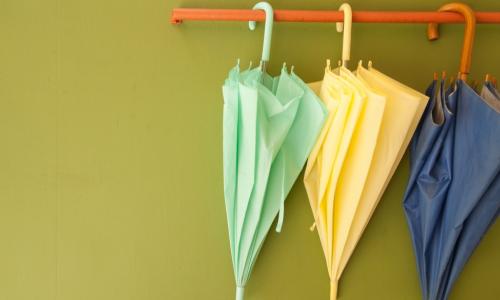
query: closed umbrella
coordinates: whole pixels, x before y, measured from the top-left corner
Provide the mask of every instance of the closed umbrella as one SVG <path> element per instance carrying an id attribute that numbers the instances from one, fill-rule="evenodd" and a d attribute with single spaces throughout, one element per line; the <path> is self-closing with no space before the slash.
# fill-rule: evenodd
<path id="1" fill-rule="evenodd" d="M 365 100 L 356 88 L 338 75 L 333 73 L 327 66 L 324 78 L 320 85 L 319 95 L 329 111 L 328 118 L 308 161 L 304 177 L 304 181 L 313 214 L 325 257 L 328 271 L 331 281 L 331 300 L 336 298 L 337 273 L 334 264 L 333 234 L 334 222 L 335 193 L 344 161 L 346 157 L 356 124 L 359 118 Z"/>
<path id="2" fill-rule="evenodd" d="M 493 98 L 482 98 L 470 87 L 464 81 L 469 70 L 475 22 L 473 11 L 467 6 L 462 4 L 450 4 L 442 7 L 439 11 L 457 11 L 462 13 L 467 21 L 466 32 L 466 41 L 462 53 L 461 74 L 452 90 L 443 92 L 443 88 L 434 95 L 434 104 L 442 99 L 444 117 L 441 123 L 435 121 L 437 116 L 432 116 L 433 110 L 428 109 L 420 125 L 420 133 L 415 136 L 411 150 L 412 167 L 409 184 L 405 193 L 404 206 L 411 232 L 421 280 L 424 299 L 446 299 L 454 282 L 483 235 L 497 216 L 500 199 L 498 197 L 499 190 L 500 152 L 496 151 L 500 145 L 500 102 Z"/>
<path id="3" fill-rule="evenodd" d="M 448 265 L 449 274 L 442 290 L 441 299 L 447 299 L 451 291 L 452 286 L 458 277 L 461 271 L 486 232 L 496 220 L 500 210 L 500 202 L 499 198 L 500 192 L 500 172 L 497 171 L 496 175 L 479 200 L 477 205 L 473 208 L 463 223 L 462 229 L 456 243 L 454 253 Z M 486 114 L 477 116 L 481 118 L 489 114 L 493 114 L 493 118 L 500 119 L 500 99 L 485 86 L 482 91 L 481 96 L 483 103 L 479 102 L 479 106 L 484 106 Z M 488 126 L 493 125 L 487 122 Z M 482 125 L 477 124 L 478 128 Z M 500 127 L 496 127 L 497 131 Z"/>
<path id="4" fill-rule="evenodd" d="M 500 183 L 497 179 L 500 169 L 500 152 L 496 150 L 500 145 L 500 103 L 495 99 L 484 99 L 477 95 L 463 80 L 458 80 L 456 89 L 450 96 L 450 101 L 456 101 L 456 118 L 452 154 L 452 178 L 443 208 L 438 216 L 441 223 L 437 229 L 429 251 L 434 253 L 432 263 L 436 268 L 431 276 L 430 284 L 429 299 L 447 299 L 443 295 L 448 294 L 454 281 L 458 276 L 466 261 L 490 225 L 496 218 L 500 201 L 498 193 Z"/>
<path id="5" fill-rule="evenodd" d="M 367 103 L 367 95 L 356 78 L 346 69 L 332 71 L 328 59 L 324 77 L 321 82 L 311 84 L 327 107 L 329 112 L 327 121 L 319 138 L 309 158 L 304 177 L 304 181 L 323 250 L 331 283 L 330 300 L 336 299 L 337 291 L 337 284 L 339 277 L 338 268 L 342 245 L 339 238 L 342 233 L 348 230 L 347 213 L 355 209 L 357 200 L 353 197 L 349 198 L 349 191 L 354 196 L 357 191 L 344 188 L 340 192 L 340 186 L 349 186 L 356 189 L 352 176 L 359 175 L 362 187 L 363 175 L 363 163 L 369 162 L 373 147 L 368 140 L 376 139 L 378 128 L 376 121 L 373 125 L 373 134 L 370 138 L 363 131 L 372 129 L 362 120 L 371 118 L 374 110 L 379 109 L 380 116 L 383 112 L 383 102 L 378 106 L 370 105 L 365 117 L 363 113 Z M 345 9 L 345 17 L 346 25 L 344 38 L 343 64 L 348 60 L 348 47 L 350 36 L 351 20 L 351 8 L 344 3 L 341 9 Z M 362 150 L 361 146 L 368 146 L 364 154 Z M 361 160 L 355 161 L 355 157 Z"/>
<path id="6" fill-rule="evenodd" d="M 266 235 L 279 211 L 283 212 L 283 206 L 285 199 L 307 158 L 322 127 L 327 111 L 311 90 L 294 74 L 288 74 L 284 65 L 280 75 L 274 78 L 267 74 L 263 70 L 268 59 L 273 15 L 271 5 L 261 1 L 254 8 L 265 9 L 266 15 L 265 39 L 261 67 L 241 72 L 238 65 L 232 69 L 223 87 L 224 102 L 223 139 L 224 179 L 224 190 L 232 259 L 237 287 L 236 299 L 243 299 L 244 289 Z"/>
<path id="7" fill-rule="evenodd" d="M 429 250 L 435 228 L 439 220 L 439 214 L 442 210 L 451 179 L 451 152 L 455 120 L 454 107 L 455 102 L 443 103 L 444 89 L 444 81 L 440 83 L 435 79 L 426 92 L 430 99 L 418 128 L 413 138 L 410 150 L 410 159 L 411 173 L 404 200 L 404 208 L 412 235 L 412 240 L 416 255 L 423 295 L 427 295 L 429 282 L 428 274 L 433 266 L 431 262 L 433 254 Z"/>

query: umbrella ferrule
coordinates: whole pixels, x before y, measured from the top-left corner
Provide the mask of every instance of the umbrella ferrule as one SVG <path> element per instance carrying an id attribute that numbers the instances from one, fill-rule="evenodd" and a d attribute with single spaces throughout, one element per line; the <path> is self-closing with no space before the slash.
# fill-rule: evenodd
<path id="1" fill-rule="evenodd" d="M 244 298 L 244 287 L 238 286 L 237 285 L 236 292 L 236 300 L 243 300 Z"/>
<path id="2" fill-rule="evenodd" d="M 335 300 L 337 299 L 337 295 L 338 281 L 336 280 L 332 280 L 330 284 L 330 300 Z"/>

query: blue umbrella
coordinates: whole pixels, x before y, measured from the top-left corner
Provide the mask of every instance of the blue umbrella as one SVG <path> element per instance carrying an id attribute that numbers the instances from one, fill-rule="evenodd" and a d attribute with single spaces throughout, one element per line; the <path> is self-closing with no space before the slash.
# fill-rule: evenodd
<path id="1" fill-rule="evenodd" d="M 497 218 L 500 208 L 500 155 L 494 153 L 496 148 L 490 148 L 489 157 L 485 157 L 485 163 L 489 162 L 493 164 L 491 173 L 481 172 L 481 176 L 488 176 L 492 178 L 490 184 L 483 185 L 484 191 L 478 200 L 477 204 L 470 212 L 463 222 L 461 231 L 457 238 L 454 252 L 442 274 L 447 278 L 443 283 L 440 289 L 439 299 L 447 299 L 453 285 L 465 264 L 484 235 Z M 498 137 L 498 131 L 500 128 L 500 99 L 489 87 L 485 85 L 481 94 L 481 98 L 467 87 L 463 88 L 463 96 L 471 100 L 470 103 L 459 104 L 460 109 L 471 111 L 458 112 L 457 121 L 465 124 L 457 125 L 459 133 L 463 125 L 464 126 L 474 125 L 481 136 L 476 136 L 475 140 L 479 142 L 479 145 L 473 145 L 479 147 L 490 147 L 500 146 L 500 140 Z M 454 190 L 458 193 L 462 190 L 467 189 L 467 187 L 458 188 L 450 190 L 450 197 L 454 197 Z M 483 130 L 479 130 L 482 126 L 489 126 Z M 459 117 L 466 113 L 468 116 L 464 118 Z M 489 139 L 492 135 L 495 139 Z M 481 194 L 481 192 L 477 192 L 474 194 Z M 490 181 L 486 178 L 485 182 Z M 469 176 L 475 176 L 474 173 Z"/>
<path id="2" fill-rule="evenodd" d="M 498 150 L 500 146 L 500 103 L 494 99 L 483 99 L 463 81 L 458 80 L 455 91 L 449 96 L 451 102 L 456 101 L 456 117 L 452 157 L 453 157 L 451 184 L 448 191 L 444 208 L 441 214 L 441 225 L 435 236 L 437 240 L 430 251 L 436 252 L 435 269 L 430 288 L 430 299 L 444 299 L 442 293 L 448 294 L 454 280 L 451 276 L 452 270 L 455 279 L 482 236 L 496 217 L 500 199 L 498 195 L 499 183 L 497 179 L 500 169 L 500 154 Z"/>
<path id="3" fill-rule="evenodd" d="M 429 292 L 429 282 L 433 279 L 429 276 L 432 272 L 434 253 L 429 251 L 432 245 L 435 230 L 439 225 L 440 215 L 443 209 L 447 191 L 450 185 L 452 173 L 451 164 L 451 156 L 455 118 L 449 109 L 443 109 L 444 81 L 440 83 L 435 79 L 426 92 L 430 99 L 420 123 L 410 145 L 410 156 L 411 172 L 409 182 L 404 199 L 404 207 L 410 229 L 412 233 L 412 239 L 417 261 L 417 266 L 420 276 L 420 280 L 423 294 L 426 299 Z"/>
<path id="4" fill-rule="evenodd" d="M 460 77 L 452 88 L 445 91 L 443 84 L 433 83 L 427 92 L 431 94 L 431 100 L 412 143 L 411 152 L 411 170 L 410 179 L 404 198 L 404 207 L 413 241 L 424 299 L 439 300 L 447 298 L 454 283 L 481 238 L 496 219 L 500 203 L 499 193 L 500 187 L 500 150 L 500 101 L 492 97 L 483 98 L 465 83 L 466 76 L 469 72 L 475 28 L 474 12 L 467 6 L 458 2 L 442 6 L 439 11 L 455 11 L 463 14 L 467 24 L 460 68 Z M 428 36 L 433 39 L 438 38 L 437 24 L 429 25 Z"/>
<path id="5" fill-rule="evenodd" d="M 492 223 L 496 220 L 500 207 L 500 153 L 494 150 L 500 148 L 500 101 L 488 90 L 485 98 L 480 97 L 463 80 L 458 80 L 453 90 L 444 91 L 444 85 L 434 81 L 426 92 L 431 99 L 415 135 L 410 149 L 411 171 L 409 184 L 404 199 L 404 207 L 412 236 L 424 299 L 447 299 L 453 285 L 467 261 Z"/>

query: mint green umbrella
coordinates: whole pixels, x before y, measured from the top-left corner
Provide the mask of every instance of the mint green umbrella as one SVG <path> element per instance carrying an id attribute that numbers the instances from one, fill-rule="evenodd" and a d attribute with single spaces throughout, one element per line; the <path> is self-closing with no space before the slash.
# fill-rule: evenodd
<path id="1" fill-rule="evenodd" d="M 279 212 L 278 232 L 282 224 L 284 202 L 288 193 L 303 167 L 321 129 L 327 113 L 326 109 L 314 93 L 302 80 L 293 73 L 289 74 L 284 65 L 280 75 L 274 78 L 264 72 L 263 67 L 269 56 L 263 55 L 261 67 L 241 72 L 238 65 L 231 70 L 223 86 L 224 104 L 223 136 L 224 178 L 224 189 L 233 267 L 237 286 L 236 299 L 242 300 L 244 289 L 268 231 Z M 266 10 L 266 27 L 265 34 L 266 40 L 270 41 L 270 33 L 272 26 L 272 9 L 269 4 L 262 2 L 253 7 Z M 269 47 L 270 43 L 266 42 L 265 49 Z"/>

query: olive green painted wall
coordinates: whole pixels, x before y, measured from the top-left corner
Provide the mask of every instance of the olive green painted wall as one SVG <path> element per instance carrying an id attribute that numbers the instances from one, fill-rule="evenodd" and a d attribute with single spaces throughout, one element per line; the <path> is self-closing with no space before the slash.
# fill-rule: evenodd
<path id="1" fill-rule="evenodd" d="M 85 300 L 233 299 L 234 287 L 223 199 L 221 145 L 222 111 L 221 84 L 238 57 L 245 64 L 260 57 L 262 27 L 251 33 L 245 23 L 188 23 L 177 27 L 169 24 L 170 10 L 175 7 L 249 8 L 254 1 L 77 0 L 1 0 L 0 8 L 0 300 Z M 400 201 L 409 171 L 405 159 L 387 190 L 340 284 L 340 299 L 419 299 L 420 295 L 412 249 Z M 286 217 L 282 234 L 270 233 L 247 289 L 247 300 L 266 299 L 328 299 L 329 282 L 317 234 L 308 230 L 313 220 L 302 182 L 297 182 L 286 202 Z M 352 65 L 359 59 L 373 59 L 375 67 L 421 91 L 427 86 L 434 70 L 457 71 L 463 26 L 447 25 L 442 27 L 442 39 L 434 43 L 426 41 L 424 25 L 355 24 L 353 28 Z M 326 58 L 339 58 L 341 37 L 332 24 L 290 24 L 276 23 L 269 71 L 276 72 L 284 61 L 295 66 L 296 72 L 307 81 L 320 79 Z M 467 266 L 454 291 L 452 299 L 498 299 L 500 295 L 500 227 L 497 222 L 486 236 Z M 486 71 L 500 75 L 500 25 L 479 25 L 477 31 L 472 73 L 481 79 Z M 351 0 L 354 10 L 434 10 L 446 1 L 381 0 L 377 1 Z M 304 9 L 337 9 L 341 1 L 271 1 L 275 8 Z M 478 10 L 500 10 L 500 1 L 468 1 Z"/>

